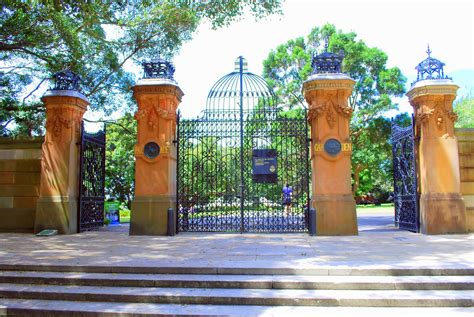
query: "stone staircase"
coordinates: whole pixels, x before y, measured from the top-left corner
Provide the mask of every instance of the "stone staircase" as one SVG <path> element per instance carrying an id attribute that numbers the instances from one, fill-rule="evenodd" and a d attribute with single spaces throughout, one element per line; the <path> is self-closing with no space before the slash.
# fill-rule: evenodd
<path id="1" fill-rule="evenodd" d="M 190 268 L 186 267 L 170 268 L 138 267 L 60 266 L 0 265 L 0 315 L 17 316 L 171 316 L 189 315 L 200 316 L 228 315 L 251 316 L 303 316 L 318 313 L 335 316 L 346 312 L 352 316 L 395 316 L 412 312 L 422 312 L 430 315 L 443 313 L 447 316 L 474 314 L 474 269 L 336 269 L 246 268 Z"/>

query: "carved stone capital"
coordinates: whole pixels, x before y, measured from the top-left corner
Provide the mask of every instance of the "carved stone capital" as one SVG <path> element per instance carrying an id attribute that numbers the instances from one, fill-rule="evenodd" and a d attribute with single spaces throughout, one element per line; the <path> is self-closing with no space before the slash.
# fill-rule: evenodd
<path id="1" fill-rule="evenodd" d="M 181 89 L 177 85 L 167 81 L 163 82 L 164 81 L 158 81 L 155 79 L 142 79 L 132 88 L 134 93 L 134 97 L 137 99 L 139 95 L 146 94 L 168 95 L 176 97 L 179 102 L 180 102 L 184 94 Z"/>
<path id="2" fill-rule="evenodd" d="M 449 95 L 456 96 L 457 91 L 459 88 L 459 86 L 455 85 L 451 80 L 445 79 L 443 80 L 425 80 L 418 82 L 408 91 L 406 95 L 409 99 L 411 101 L 419 97 L 425 96 L 438 95 Z"/>
<path id="3" fill-rule="evenodd" d="M 316 118 L 325 113 L 327 108 L 327 107 L 325 103 L 323 104 L 317 105 L 313 107 L 310 108 L 308 112 L 308 120 L 311 121 Z"/>
<path id="4" fill-rule="evenodd" d="M 146 124 L 150 130 L 154 130 L 158 127 L 158 122 L 160 118 L 168 120 L 176 120 L 176 115 L 172 112 L 162 108 L 157 103 L 152 105 L 141 106 L 134 116 L 135 120 L 139 121 L 146 120 Z"/>
<path id="5" fill-rule="evenodd" d="M 421 123 L 426 122 L 433 113 L 434 111 L 435 110 L 426 105 L 422 105 L 419 107 L 415 108 L 415 121 Z"/>
<path id="6" fill-rule="evenodd" d="M 315 90 L 348 90 L 348 95 L 352 91 L 355 81 L 348 77 L 349 76 L 345 76 L 340 78 L 312 77 L 308 80 L 303 83 L 303 94 L 306 96 L 307 93 Z"/>
<path id="7" fill-rule="evenodd" d="M 311 121 L 316 118 L 320 116 L 325 115 L 329 126 L 330 126 L 332 129 L 337 121 L 337 116 L 340 115 L 347 118 L 351 116 L 353 111 L 352 108 L 347 106 L 336 103 L 333 100 L 333 98 L 328 98 L 330 99 L 323 103 L 310 108 L 308 112 L 308 120 Z"/>
<path id="8" fill-rule="evenodd" d="M 74 128 L 77 134 L 79 132 L 82 119 L 84 112 L 82 109 L 78 108 L 65 106 L 66 107 L 52 106 L 47 108 L 46 130 L 48 134 L 56 138 L 63 135 L 63 129 L 69 129 Z"/>

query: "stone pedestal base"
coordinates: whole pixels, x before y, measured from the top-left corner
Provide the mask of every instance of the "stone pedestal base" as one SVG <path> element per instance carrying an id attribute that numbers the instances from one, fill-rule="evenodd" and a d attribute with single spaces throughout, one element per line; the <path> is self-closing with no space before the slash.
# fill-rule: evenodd
<path id="1" fill-rule="evenodd" d="M 176 209 L 176 198 L 173 196 L 156 196 L 152 197 L 135 197 L 132 203 L 132 210 L 130 224 L 130 235 L 167 235 L 167 227 L 168 217 L 167 212 L 168 208 Z"/>
<path id="2" fill-rule="evenodd" d="M 315 196 L 312 201 L 312 205 L 316 210 L 316 234 L 324 236 L 357 235 L 358 235 L 358 230 L 356 208 L 355 201 L 352 195 L 321 195 L 319 196 Z"/>
<path id="3" fill-rule="evenodd" d="M 45 229 L 57 229 L 59 234 L 70 234 L 77 233 L 77 223 L 78 203 L 77 199 L 65 196 L 54 196 L 50 197 L 40 197 L 37 202 L 37 206 L 35 220 L 34 232 L 37 233 Z"/>
<path id="4" fill-rule="evenodd" d="M 456 193 L 430 193 L 428 194 L 422 194 L 420 198 L 420 214 L 421 232 L 424 234 L 437 234 L 460 233 L 466 233 L 466 214 L 464 201 L 461 195 Z"/>

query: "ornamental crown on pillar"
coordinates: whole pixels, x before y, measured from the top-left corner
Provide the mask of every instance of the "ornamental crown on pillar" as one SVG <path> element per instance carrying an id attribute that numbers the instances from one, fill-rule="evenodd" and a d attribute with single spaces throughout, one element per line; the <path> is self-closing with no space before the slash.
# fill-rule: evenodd
<path id="1" fill-rule="evenodd" d="M 443 68 L 446 64 L 439 60 L 431 57 L 431 52 L 429 44 L 427 50 L 428 57 L 417 65 L 415 68 L 417 71 L 417 78 L 412 84 L 412 86 L 418 82 L 424 80 L 449 79 L 453 79 L 444 74 Z"/>
<path id="2" fill-rule="evenodd" d="M 144 79 L 158 78 L 167 79 L 175 82 L 174 77 L 175 67 L 171 62 L 161 58 L 157 58 L 143 63 L 142 64 L 144 71 Z"/>
<path id="3" fill-rule="evenodd" d="M 69 69 L 68 69 L 58 72 L 53 75 L 54 85 L 52 89 L 49 90 L 72 90 L 80 92 L 81 91 L 80 86 L 81 79 L 79 76 Z"/>
<path id="4" fill-rule="evenodd" d="M 312 59 L 311 65 L 313 70 L 313 74 L 324 73 L 342 73 L 342 64 L 344 57 L 343 50 L 338 53 L 328 52 L 328 39 L 326 39 L 325 44 L 325 49 L 323 53 L 314 55 Z"/>

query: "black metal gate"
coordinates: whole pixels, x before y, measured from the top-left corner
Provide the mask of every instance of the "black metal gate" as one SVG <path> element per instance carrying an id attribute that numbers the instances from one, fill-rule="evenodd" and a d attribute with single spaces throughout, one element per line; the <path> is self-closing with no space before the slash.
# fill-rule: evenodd
<path id="1" fill-rule="evenodd" d="M 186 120 L 178 117 L 178 186 L 177 191 L 178 231 L 263 232 L 297 232 L 306 231 L 308 227 L 307 221 L 309 194 L 308 128 L 305 109 L 282 110 L 275 107 L 273 94 L 262 78 L 246 71 L 245 59 L 238 57 L 236 64 L 236 70 L 220 79 L 210 91 L 205 111 L 200 119 Z M 284 201 L 282 191 L 284 184 L 291 186 L 291 198 Z"/>
<path id="2" fill-rule="evenodd" d="M 417 165 L 416 156 L 417 150 L 414 135 L 414 123 L 408 127 L 401 127 L 393 123 L 391 136 L 393 157 L 394 196 L 395 214 L 395 224 L 401 229 L 417 232 L 419 231 L 419 201 L 417 179 Z"/>
<path id="3" fill-rule="evenodd" d="M 84 128 L 84 124 L 82 124 L 81 131 L 80 162 L 79 195 L 78 230 L 80 232 L 100 227 L 104 225 L 104 209 L 105 187 L 105 143 L 106 137 L 105 129 L 94 134 L 87 133 Z"/>

